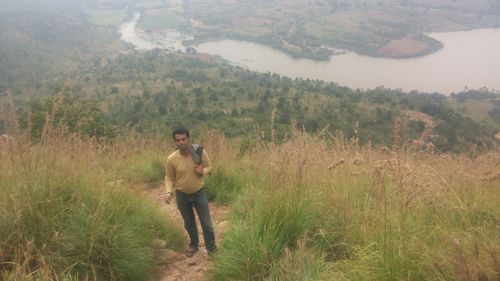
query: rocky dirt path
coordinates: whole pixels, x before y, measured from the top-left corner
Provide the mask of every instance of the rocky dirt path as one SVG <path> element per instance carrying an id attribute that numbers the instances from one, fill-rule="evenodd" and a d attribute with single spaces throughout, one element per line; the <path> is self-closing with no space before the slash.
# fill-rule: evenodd
<path id="1" fill-rule="evenodd" d="M 158 259 L 158 268 L 156 276 L 153 280 L 164 281 L 208 281 L 207 273 L 211 270 L 212 262 L 207 259 L 207 253 L 204 245 L 203 236 L 201 232 L 201 227 L 197 220 L 200 240 L 200 250 L 192 257 L 188 258 L 182 253 L 178 253 L 168 249 L 161 249 Z M 179 226 L 183 229 L 182 217 L 177 209 L 174 199 L 170 204 L 165 204 L 163 201 L 164 190 L 162 185 L 158 185 L 153 188 L 144 186 L 136 186 L 133 188 L 141 192 L 145 197 L 149 198 L 158 204 L 163 211 L 168 215 L 172 217 L 178 222 Z M 225 216 L 229 208 L 226 206 L 217 206 L 213 203 L 209 204 L 213 224 L 215 229 L 217 245 L 220 243 L 221 237 L 226 229 L 227 223 Z M 185 233 L 187 241 L 187 233 Z"/>

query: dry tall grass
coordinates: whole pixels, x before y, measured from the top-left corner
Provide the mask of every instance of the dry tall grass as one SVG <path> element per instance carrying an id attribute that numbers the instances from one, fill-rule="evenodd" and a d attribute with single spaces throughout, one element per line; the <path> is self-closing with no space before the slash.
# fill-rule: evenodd
<path id="1" fill-rule="evenodd" d="M 181 228 L 157 209 L 151 202 L 138 196 L 123 179 L 149 181 L 140 174 L 130 172 L 129 167 L 135 165 L 137 155 L 151 155 L 150 162 L 162 157 L 160 153 L 166 149 L 166 143 L 155 137 L 145 139 L 134 136 L 108 143 L 70 133 L 64 128 L 47 128 L 40 142 L 32 142 L 28 136 L 18 135 L 0 148 L 0 259 L 1 279 L 6 280 L 146 280 L 155 267 L 155 249 L 151 241 L 158 238 L 165 240 L 168 248 L 181 250 L 184 242 Z M 146 168 L 142 170 L 149 175 L 149 162 L 144 161 Z"/>
<path id="2" fill-rule="evenodd" d="M 272 269 L 285 266 L 278 255 L 264 260 L 271 263 L 254 269 L 265 272 L 249 272 L 243 269 L 262 259 L 257 252 L 237 260 L 230 257 L 249 250 L 244 248 L 250 244 L 237 239 L 266 239 L 266 236 L 252 237 L 249 227 L 253 212 L 269 218 L 262 218 L 257 223 L 273 220 L 276 213 L 261 212 L 260 202 L 271 204 L 297 204 L 313 217 L 299 215 L 294 219 L 306 219 L 308 230 L 294 229 L 302 232 L 288 237 L 302 237 L 308 246 L 319 251 L 322 261 L 328 261 L 330 273 L 343 280 L 495 280 L 500 277 L 499 258 L 500 233 L 498 229 L 500 214 L 500 182 L 498 176 L 500 169 L 500 150 L 497 148 L 479 157 L 471 158 L 466 155 L 446 155 L 415 151 L 398 143 L 399 131 L 396 124 L 394 146 L 390 149 L 383 147 L 360 146 L 356 141 L 347 140 L 341 136 L 312 136 L 297 130 L 282 144 L 256 142 L 254 149 L 240 158 L 234 148 L 225 149 L 225 162 L 218 164 L 233 172 L 237 166 L 244 166 L 253 176 L 246 179 L 242 198 L 235 204 L 234 235 L 229 230 L 226 243 L 215 266 L 215 280 L 239 279 L 263 280 L 267 274 L 276 280 Z M 287 251 L 301 251 L 294 240 L 284 244 Z M 284 254 L 283 259 L 290 260 L 290 254 Z"/>
<path id="3" fill-rule="evenodd" d="M 230 228 L 226 233 L 214 265 L 214 280 L 324 280 L 328 276 L 341 280 L 498 280 L 500 276 L 499 256 L 500 234 L 499 228 L 500 208 L 500 148 L 496 148 L 487 153 L 472 158 L 467 155 L 447 155 L 417 151 L 400 143 L 400 132 L 396 123 L 394 134 L 394 145 L 390 148 L 359 144 L 355 138 L 350 140 L 340 135 L 329 136 L 322 134 L 313 136 L 296 129 L 281 143 L 263 141 L 257 135 L 228 140 L 216 132 L 202 132 L 197 142 L 205 146 L 216 167 L 209 192 L 222 194 L 230 191 L 233 209 Z M 87 197 L 95 198 L 98 207 L 110 200 L 97 200 L 104 197 L 107 191 L 126 190 L 126 182 L 161 180 L 156 164 L 174 149 L 170 139 L 158 136 L 142 136 L 131 133 L 125 138 L 106 142 L 69 133 L 65 128 L 52 128 L 48 122 L 40 142 L 33 143 L 28 137 L 17 134 L 15 140 L 0 147 L 1 222 L 4 227 L 0 255 L 1 268 L 12 281 L 23 275 L 29 280 L 30 276 L 45 277 L 71 272 L 73 265 L 54 266 L 53 259 L 47 257 L 44 246 L 36 241 L 60 241 L 60 228 L 31 232 L 26 226 L 43 217 L 34 212 L 25 225 L 21 223 L 24 210 L 50 205 L 45 193 L 64 192 L 72 201 Z M 120 276 L 93 265 L 86 256 L 79 264 L 78 278 L 99 279 L 94 271 L 101 270 L 116 280 L 141 280 Z M 127 204 L 143 204 L 128 198 L 113 210 L 133 213 Z M 167 229 L 175 229 L 152 220 L 157 227 L 153 233 L 165 236 Z M 141 266 L 146 272 L 152 256 L 145 256 Z M 33 190 L 46 190 L 41 197 L 29 197 Z M 149 221 L 141 215 L 136 218 L 136 226 Z M 73 192 L 75 187 L 82 186 L 91 193 Z M 40 219 L 39 229 L 46 229 L 49 222 Z M 102 253 L 105 257 L 114 248 L 102 247 Z M 61 248 L 58 243 L 51 251 L 55 256 Z M 118 255 L 134 255 L 135 248 Z M 295 274 L 290 274 L 289 269 L 302 266 Z M 172 239 L 171 247 L 183 243 Z M 107 229 L 108 221 L 104 220 L 100 227 Z M 105 218 L 97 207 L 96 214 Z M 126 264 L 128 271 L 134 267 Z"/>

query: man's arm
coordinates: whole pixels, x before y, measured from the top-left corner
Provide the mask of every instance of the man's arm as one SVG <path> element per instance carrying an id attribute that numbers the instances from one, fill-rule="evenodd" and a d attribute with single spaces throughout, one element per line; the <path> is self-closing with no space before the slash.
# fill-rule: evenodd
<path id="1" fill-rule="evenodd" d="M 165 201 L 168 205 L 173 196 L 173 191 L 175 179 L 175 169 L 171 160 L 172 159 L 167 158 L 165 170 L 165 190 L 167 195 L 166 196 Z"/>

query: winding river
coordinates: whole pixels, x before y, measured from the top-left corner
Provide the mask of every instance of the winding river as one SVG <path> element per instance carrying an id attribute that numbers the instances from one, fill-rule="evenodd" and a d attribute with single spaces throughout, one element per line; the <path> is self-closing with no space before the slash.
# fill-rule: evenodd
<path id="1" fill-rule="evenodd" d="M 442 42 L 444 46 L 441 50 L 432 54 L 416 58 L 400 59 L 380 58 L 365 56 L 350 52 L 340 55 L 332 56 L 329 61 L 320 62 L 307 59 L 294 59 L 280 51 L 264 45 L 249 42 L 230 40 L 225 40 L 199 44 L 196 48 L 198 52 L 207 53 L 218 56 L 232 63 L 255 71 L 276 73 L 293 78 L 316 79 L 335 82 L 340 85 L 353 88 L 368 89 L 380 86 L 408 91 L 435 92 L 446 94 L 463 90 L 467 88 L 472 89 L 487 88 L 493 90 L 500 91 L 500 29 L 479 29 L 470 31 L 432 33 L 428 35 Z M 177 34 L 175 38 L 168 34 L 158 35 L 148 39 L 138 33 L 135 27 L 140 17 L 138 13 L 132 20 L 123 24 L 120 29 L 124 41 L 132 44 L 138 49 L 146 50 L 156 48 L 161 48 L 173 50 L 184 50 L 180 42 L 184 36 Z"/>

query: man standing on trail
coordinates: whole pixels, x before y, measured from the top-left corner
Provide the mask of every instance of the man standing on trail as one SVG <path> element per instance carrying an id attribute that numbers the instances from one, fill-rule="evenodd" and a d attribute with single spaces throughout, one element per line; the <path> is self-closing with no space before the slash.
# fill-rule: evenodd
<path id="1" fill-rule="evenodd" d="M 201 225 L 206 248 L 210 257 L 216 252 L 215 234 L 210 215 L 207 196 L 204 190 L 204 176 L 210 173 L 212 168 L 210 160 L 207 153 L 201 145 L 195 145 L 191 144 L 189 131 L 184 127 L 173 129 L 172 134 L 177 150 L 168 156 L 166 163 L 166 174 L 165 178 L 166 196 L 165 201 L 168 205 L 173 197 L 173 191 L 175 188 L 175 195 L 177 206 L 182 216 L 184 222 L 184 226 L 190 238 L 190 245 L 186 247 L 185 254 L 189 257 L 193 256 L 198 250 L 199 244 L 198 231 L 193 206 L 198 215 Z"/>

